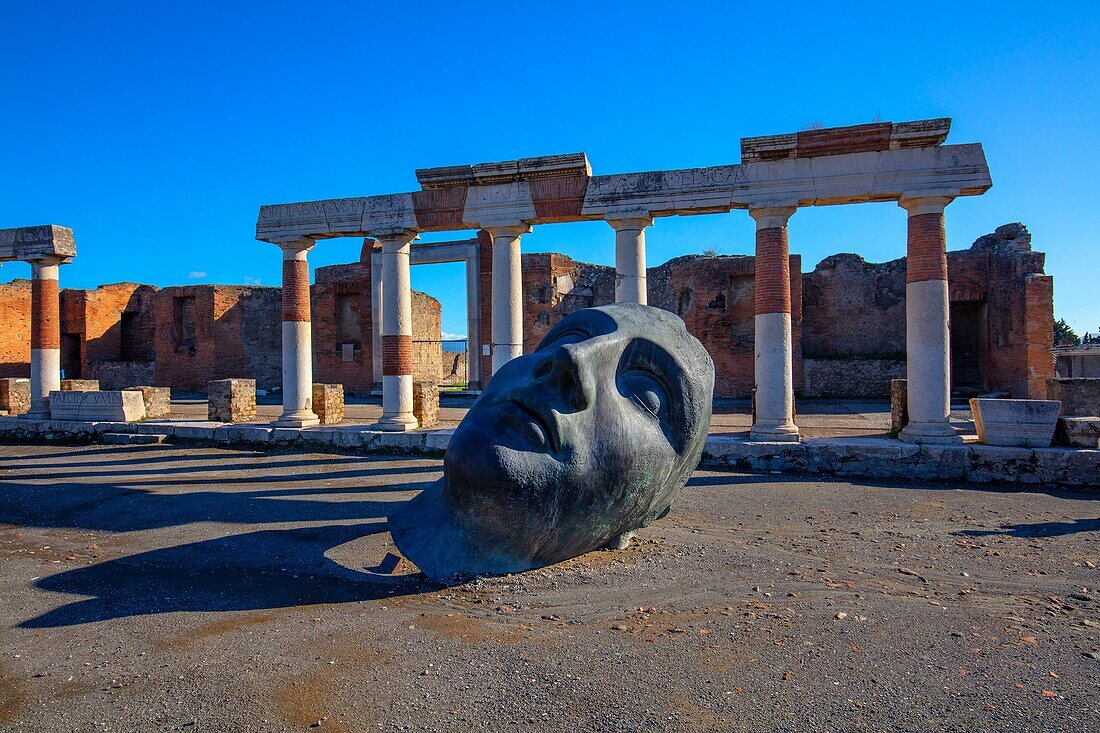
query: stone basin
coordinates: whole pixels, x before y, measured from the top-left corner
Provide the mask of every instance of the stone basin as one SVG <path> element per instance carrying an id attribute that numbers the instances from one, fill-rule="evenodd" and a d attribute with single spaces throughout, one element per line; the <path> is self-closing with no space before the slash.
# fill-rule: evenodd
<path id="1" fill-rule="evenodd" d="M 1005 399 L 972 398 L 970 402 L 979 439 L 983 444 L 1001 446 L 1030 447 L 1048 447 L 1051 443 L 1061 408 L 1061 402 L 1052 400 Z"/>

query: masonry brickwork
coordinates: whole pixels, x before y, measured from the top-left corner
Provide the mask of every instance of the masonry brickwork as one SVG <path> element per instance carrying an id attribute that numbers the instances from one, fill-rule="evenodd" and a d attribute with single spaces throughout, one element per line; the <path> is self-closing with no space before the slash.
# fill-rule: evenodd
<path id="1" fill-rule="evenodd" d="M 99 379 L 105 390 L 150 383 L 184 392 L 201 392 L 212 379 L 253 378 L 262 389 L 281 385 L 281 289 L 215 284 L 163 288 L 124 282 L 91 290 L 61 291 L 62 364 L 67 378 Z M 1044 255 L 1031 249 L 1031 236 L 1022 224 L 1009 224 L 946 256 L 952 324 L 952 381 L 959 394 L 1001 391 L 1013 397 L 1045 398 L 1047 379 L 1053 377 L 1053 280 L 1043 273 Z M 795 391 L 805 396 L 887 397 L 890 380 L 904 375 L 906 260 L 872 264 L 855 254 L 832 255 L 804 274 L 799 254 L 788 258 Z M 715 359 L 717 396 L 747 398 L 754 385 L 755 257 L 689 255 L 647 270 L 649 303 L 680 315 Z M 365 246 L 359 263 L 317 268 L 310 292 L 316 382 L 344 385 L 347 394 L 364 394 L 375 388 L 372 359 L 370 249 Z M 549 330 L 570 312 L 614 301 L 615 269 L 581 262 L 560 254 L 524 254 L 522 260 L 524 352 L 532 352 Z M 29 375 L 31 281 L 19 280 L 0 286 L 0 378 Z M 444 371 L 440 342 L 441 308 L 435 298 L 412 292 L 413 332 L 410 355 L 415 381 L 439 381 Z M 483 343 L 491 342 L 491 236 L 480 232 L 480 312 Z M 942 274 L 942 258 L 937 254 L 922 265 L 919 277 Z M 929 232 L 943 224 L 937 214 L 927 220 Z M 491 372 L 491 356 L 480 354 L 483 369 Z"/>
<path id="2" fill-rule="evenodd" d="M 916 278 L 940 277 L 946 260 L 951 304 L 953 382 L 959 395 L 1002 391 L 1014 397 L 1045 398 L 1047 379 L 1053 376 L 1053 280 L 1043 273 L 1044 255 L 1031 250 L 1031 236 L 1022 224 L 1008 224 L 977 240 L 969 249 L 949 252 L 945 258 L 935 251 L 918 265 Z M 905 376 L 905 298 L 907 275 L 906 258 L 873 264 L 854 254 L 836 254 L 820 262 L 812 272 L 802 273 L 800 256 L 789 255 L 794 381 L 795 392 L 810 397 L 888 397 L 890 380 Z M 754 385 L 754 344 L 755 258 L 751 256 L 691 256 L 677 258 L 647 271 L 649 304 L 677 313 L 714 358 L 716 374 L 715 395 L 746 398 Z M 523 255 L 525 351 L 532 351 L 547 331 L 567 314 L 579 308 L 614 302 L 614 269 L 578 262 L 559 254 Z M 943 217 L 927 215 L 918 231 L 935 239 Z M 769 306 L 786 307 L 781 298 Z"/>

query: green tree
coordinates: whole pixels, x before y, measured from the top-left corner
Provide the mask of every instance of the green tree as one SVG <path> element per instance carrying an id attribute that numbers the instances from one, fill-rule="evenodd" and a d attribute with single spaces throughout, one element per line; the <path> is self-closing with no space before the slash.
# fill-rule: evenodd
<path id="1" fill-rule="evenodd" d="M 1064 319 L 1058 319 L 1054 325 L 1055 344 L 1069 344 L 1076 345 L 1080 344 L 1081 339 Z"/>

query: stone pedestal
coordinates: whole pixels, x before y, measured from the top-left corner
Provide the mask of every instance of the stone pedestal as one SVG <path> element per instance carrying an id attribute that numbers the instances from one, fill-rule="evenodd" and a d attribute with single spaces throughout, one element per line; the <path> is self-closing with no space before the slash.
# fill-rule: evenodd
<path id="1" fill-rule="evenodd" d="M 100 384 L 98 380 L 72 379 L 62 379 L 60 382 L 60 391 L 100 391 Z"/>
<path id="2" fill-rule="evenodd" d="M 890 384 L 891 416 L 891 437 L 898 438 L 901 432 L 909 422 L 907 395 L 907 379 L 891 379 Z"/>
<path id="3" fill-rule="evenodd" d="M 140 393 L 132 391 L 96 391 L 52 391 L 49 396 L 49 407 L 52 420 L 63 420 L 127 422 L 139 421 L 145 418 L 144 402 Z"/>
<path id="4" fill-rule="evenodd" d="M 25 413 L 30 409 L 31 395 L 30 379 L 22 378 L 2 378 L 0 382 L 0 410 L 11 416 Z"/>
<path id="5" fill-rule="evenodd" d="M 438 385 L 434 382 L 413 382 L 413 414 L 417 419 L 421 428 L 428 428 L 433 427 L 438 423 L 439 409 L 439 392 Z"/>
<path id="6" fill-rule="evenodd" d="M 312 406 L 319 419 L 321 425 L 340 423 L 344 418 L 344 389 L 342 384 L 324 384 L 314 383 L 312 389 Z"/>
<path id="7" fill-rule="evenodd" d="M 143 386 L 128 387 L 123 391 L 136 391 L 141 392 L 146 412 L 146 419 L 159 419 L 171 417 L 171 390 L 167 387 Z"/>
<path id="8" fill-rule="evenodd" d="M 211 381 L 208 385 L 208 420 L 219 422 L 247 422 L 256 419 L 256 383 L 254 379 L 227 379 Z"/>
<path id="9" fill-rule="evenodd" d="M 988 445 L 1026 447 L 1050 447 L 1053 438 L 1061 404 L 1057 401 L 1041 400 L 972 398 L 970 402 L 979 439 L 983 443 Z"/>
<path id="10" fill-rule="evenodd" d="M 1100 449 L 1100 417 L 1060 417 L 1057 424 L 1054 441 L 1055 445 L 1092 449 Z"/>

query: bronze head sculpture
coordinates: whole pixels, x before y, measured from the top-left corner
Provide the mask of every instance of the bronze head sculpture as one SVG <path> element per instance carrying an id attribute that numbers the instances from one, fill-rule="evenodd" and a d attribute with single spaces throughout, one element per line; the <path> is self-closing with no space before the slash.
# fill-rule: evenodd
<path id="1" fill-rule="evenodd" d="M 549 332 L 534 352 L 508 362 L 495 375 L 455 431 L 444 459 L 444 477 L 410 501 L 388 521 L 398 549 L 433 580 L 447 581 L 459 576 L 517 572 L 547 565 L 614 544 L 665 514 L 699 461 L 710 421 L 714 374 L 712 359 L 676 315 L 653 307 L 626 303 L 582 310 L 565 318 Z"/>

